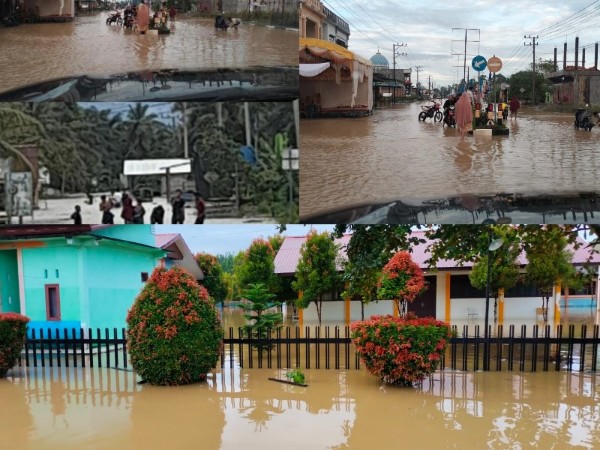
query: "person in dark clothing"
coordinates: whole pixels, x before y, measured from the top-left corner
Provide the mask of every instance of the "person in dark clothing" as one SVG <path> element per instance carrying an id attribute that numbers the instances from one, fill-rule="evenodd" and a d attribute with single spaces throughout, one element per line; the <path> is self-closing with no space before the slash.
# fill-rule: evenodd
<path id="1" fill-rule="evenodd" d="M 145 210 L 142 205 L 141 202 L 137 201 L 136 204 L 133 209 L 132 223 L 135 224 L 143 224 L 144 220 Z"/>
<path id="2" fill-rule="evenodd" d="M 195 223 L 196 224 L 202 224 L 204 223 L 205 215 L 205 203 L 200 193 L 197 192 L 195 193 L 196 201 L 197 217 Z"/>
<path id="3" fill-rule="evenodd" d="M 175 196 L 171 199 L 172 213 L 172 224 L 183 224 L 185 217 L 185 211 L 184 209 L 185 205 L 185 201 L 182 197 L 182 191 L 177 188 Z"/>
<path id="4" fill-rule="evenodd" d="M 101 195 L 101 201 L 98 209 L 102 212 L 102 216 L 101 223 L 104 224 L 114 224 L 114 215 L 111 211 L 113 205 L 109 198 L 107 199 L 106 195 Z"/>
<path id="5" fill-rule="evenodd" d="M 151 213 L 150 219 L 150 223 L 153 224 L 163 224 L 164 216 L 165 212 L 163 207 L 161 205 L 157 205 L 159 206 L 154 207 Z"/>
<path id="6" fill-rule="evenodd" d="M 74 225 L 81 225 L 82 223 L 82 218 L 80 213 L 81 209 L 79 205 L 75 205 L 74 209 L 75 209 L 74 213 L 71 215 L 71 219 L 74 221 Z"/>
<path id="7" fill-rule="evenodd" d="M 129 194 L 125 192 L 122 197 L 121 204 L 122 202 L 122 211 L 121 216 L 124 220 L 125 224 L 131 224 L 133 221 L 134 208 L 133 207 L 133 201 Z"/>

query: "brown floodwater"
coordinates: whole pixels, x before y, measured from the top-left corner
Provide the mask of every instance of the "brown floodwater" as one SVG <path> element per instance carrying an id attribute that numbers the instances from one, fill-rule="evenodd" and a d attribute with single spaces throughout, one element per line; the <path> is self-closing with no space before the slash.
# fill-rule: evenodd
<path id="1" fill-rule="evenodd" d="M 469 136 L 462 139 L 456 130 L 432 123 L 430 118 L 424 123 L 418 120 L 421 104 L 411 103 L 399 105 L 394 109 L 376 110 L 372 116 L 354 119 L 324 119 L 302 120 L 301 127 L 300 215 L 305 216 L 362 204 L 392 201 L 402 199 L 444 198 L 460 195 L 488 195 L 498 193 L 541 194 L 567 194 L 597 191 L 600 166 L 599 137 L 600 129 L 595 128 L 590 132 L 574 130 L 574 115 L 561 113 L 547 113 L 525 109 L 516 121 L 509 121 L 510 136 L 482 139 Z"/>
<path id="2" fill-rule="evenodd" d="M 3 63 L 0 68 L 0 92 L 43 81 L 62 77 L 86 74 L 112 74 L 128 71 L 172 68 L 181 69 L 241 68 L 253 66 L 296 66 L 298 62 L 297 52 L 298 34 L 294 31 L 243 24 L 236 30 L 219 31 L 215 29 L 213 20 L 202 18 L 178 18 L 170 35 L 153 36 L 136 34 L 119 26 L 106 26 L 105 21 L 108 13 L 79 17 L 70 23 L 26 24 L 12 28 L 0 27 L 0 53 Z"/>
<path id="3" fill-rule="evenodd" d="M 178 448 L 227 449 L 359 449 L 426 448 L 430 449 L 511 448 L 593 448 L 600 439 L 600 391 L 596 375 L 557 373 L 489 373 L 437 372 L 415 388 L 401 388 L 384 384 L 364 371 L 306 370 L 308 388 L 269 381 L 268 377 L 283 377 L 283 371 L 262 369 L 227 369 L 214 371 L 206 383 L 177 387 L 158 387 L 137 384 L 137 377 L 131 372 L 112 369 L 31 369 L 12 370 L 7 379 L 0 380 L 0 448 L 4 450 L 66 449 L 159 449 Z"/>

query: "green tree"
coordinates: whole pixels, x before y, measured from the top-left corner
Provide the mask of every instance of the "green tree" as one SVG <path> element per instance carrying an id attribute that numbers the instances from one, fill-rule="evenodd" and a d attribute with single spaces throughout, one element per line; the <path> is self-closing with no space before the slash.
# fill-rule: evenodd
<path id="1" fill-rule="evenodd" d="M 222 268 L 225 273 L 233 273 L 234 267 L 234 255 L 230 253 L 228 253 L 224 255 L 217 255 L 217 258 Z"/>
<path id="2" fill-rule="evenodd" d="M 274 263 L 275 253 L 270 243 L 262 238 L 259 238 L 254 240 L 248 249 L 238 257 L 234 269 L 239 285 L 241 289 L 246 289 L 252 284 L 262 283 L 271 292 L 277 294 L 279 291 L 279 280 L 275 272 L 275 268 Z"/>
<path id="3" fill-rule="evenodd" d="M 520 99 L 529 103 L 533 103 L 533 72 L 531 71 L 523 71 L 513 74 L 510 78 L 510 93 L 509 97 L 516 96 Z M 546 93 L 552 93 L 552 86 L 544 77 L 544 75 L 536 70 L 535 82 L 536 96 L 536 103 L 543 99 Z M 521 94 L 521 89 L 523 90 Z"/>
<path id="4" fill-rule="evenodd" d="M 268 336 L 269 331 L 273 330 L 280 326 L 283 322 L 282 314 L 278 312 L 268 312 L 282 304 L 276 300 L 276 295 L 269 292 L 265 285 L 261 283 L 256 284 L 251 284 L 243 291 L 241 296 L 243 301 L 235 305 L 239 307 L 245 312 L 244 318 L 251 323 L 245 325 L 244 328 L 248 336 L 252 336 L 256 338 L 264 338 Z"/>
<path id="5" fill-rule="evenodd" d="M 505 290 L 514 287 L 521 278 L 520 273 L 520 267 L 518 263 L 518 258 L 521 252 L 520 242 L 518 237 L 516 228 L 507 226 L 486 230 L 492 233 L 487 233 L 489 243 L 491 238 L 501 238 L 503 242 L 502 246 L 493 252 L 490 252 L 491 256 L 490 287 L 490 294 L 494 299 L 494 321 L 497 322 L 497 302 L 500 289 Z M 480 290 L 485 290 L 487 283 L 488 259 L 488 254 L 486 251 L 474 264 L 469 276 L 471 285 Z"/>
<path id="6" fill-rule="evenodd" d="M 223 276 L 224 273 L 217 257 L 207 253 L 200 252 L 195 255 L 195 258 L 204 275 L 201 285 L 205 286 L 210 296 L 215 303 L 223 303 L 227 296 L 227 288 Z"/>
<path id="7" fill-rule="evenodd" d="M 410 246 L 418 243 L 419 239 L 411 235 L 411 227 L 407 225 L 337 225 L 335 231 L 335 236 L 341 238 L 344 233 L 351 231 L 352 235 L 346 247 L 347 260 L 344 265 L 343 280 L 345 289 L 342 294 L 344 298 L 360 297 L 361 301 L 361 316 L 364 320 L 364 305 L 377 300 L 377 288 L 383 267 L 389 260 L 395 251 L 402 249 L 409 250 Z"/>
<path id="8" fill-rule="evenodd" d="M 336 263 L 339 249 L 328 232 L 319 233 L 312 231 L 307 235 L 307 239 L 301 248 L 301 254 L 295 274 L 295 280 L 292 284 L 294 291 L 301 293 L 296 301 L 297 307 L 305 309 L 309 306 L 310 302 L 314 302 L 317 310 L 319 325 L 322 319 L 322 307 L 323 297 L 326 293 L 333 292 L 339 287 L 340 277 L 337 270 Z"/>

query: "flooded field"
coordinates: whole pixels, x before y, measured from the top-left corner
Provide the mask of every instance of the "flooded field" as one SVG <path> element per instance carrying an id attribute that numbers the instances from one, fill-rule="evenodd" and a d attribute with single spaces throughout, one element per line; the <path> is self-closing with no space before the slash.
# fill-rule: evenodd
<path id="1" fill-rule="evenodd" d="M 174 388 L 139 385 L 134 373 L 112 369 L 39 369 L 18 369 L 0 382 L 0 396 L 2 400 L 0 446 L 3 450 L 46 449 L 150 449 L 183 448 L 230 449 L 311 449 L 474 448 L 593 448 L 600 438 L 600 391 L 595 375 L 555 373 L 475 373 L 439 372 L 415 388 L 400 388 L 383 384 L 364 371 L 306 370 L 308 387 L 300 387 L 268 381 L 268 377 L 283 377 L 283 371 L 263 369 L 216 371 L 205 383 Z"/>
<path id="2" fill-rule="evenodd" d="M 600 154 L 597 150 L 600 139 L 600 130 L 594 128 L 591 133 L 573 129 L 573 114 L 545 113 L 525 109 L 517 121 L 509 122 L 510 135 L 506 137 L 499 136 L 482 140 L 467 136 L 462 140 L 455 129 L 442 128 L 440 123 L 419 122 L 420 103 L 398 105 L 396 109 L 378 110 L 370 117 L 351 119 L 327 119 L 305 120 L 301 122 L 301 143 L 302 153 L 300 179 L 300 215 L 305 216 L 359 204 L 418 198 L 442 198 L 459 195 L 486 195 L 498 193 L 541 194 L 567 194 L 598 191 L 597 173 L 600 168 Z"/>
<path id="3" fill-rule="evenodd" d="M 43 81 L 62 77 L 86 74 L 111 74 L 137 70 L 173 68 L 181 69 L 242 68 L 252 66 L 268 66 L 297 65 L 297 32 L 243 24 L 236 30 L 216 30 L 212 19 L 178 17 L 171 34 L 158 36 L 138 35 L 120 26 L 105 24 L 107 13 L 78 17 L 71 23 L 26 24 L 12 28 L 0 28 L 0 52 L 7 63 L 0 68 L 0 92 Z"/>

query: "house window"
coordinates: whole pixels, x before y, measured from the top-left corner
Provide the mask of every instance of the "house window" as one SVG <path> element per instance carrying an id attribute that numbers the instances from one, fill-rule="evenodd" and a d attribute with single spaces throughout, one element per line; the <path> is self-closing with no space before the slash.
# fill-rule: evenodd
<path id="1" fill-rule="evenodd" d="M 141 281 L 143 282 L 147 282 L 148 278 L 148 272 L 142 272 L 141 275 Z"/>
<path id="2" fill-rule="evenodd" d="M 59 284 L 52 284 L 50 285 L 45 285 L 46 310 L 47 312 L 47 320 L 51 321 L 54 320 L 61 320 L 60 301 Z"/>

